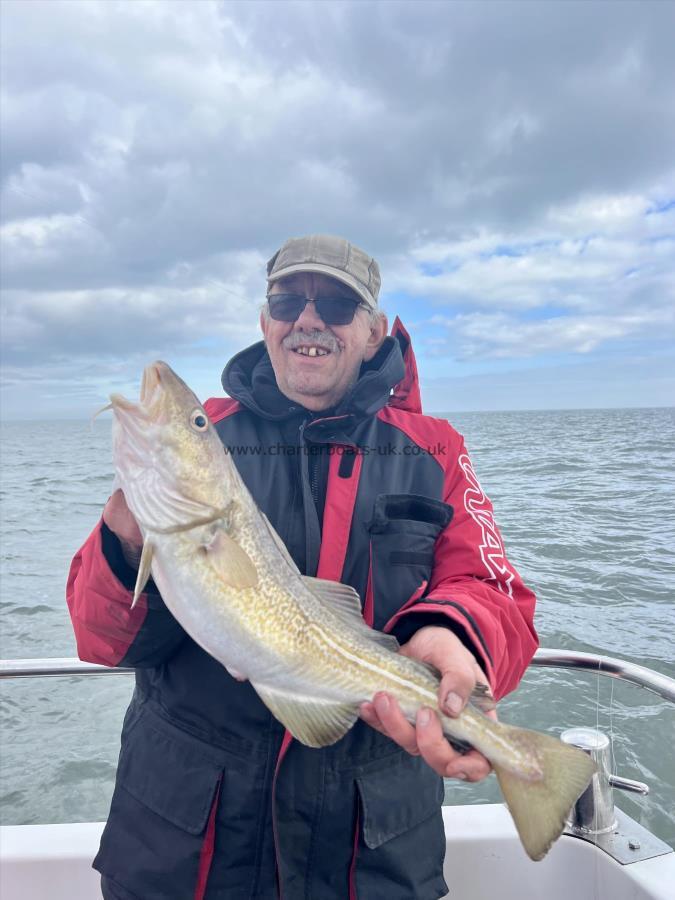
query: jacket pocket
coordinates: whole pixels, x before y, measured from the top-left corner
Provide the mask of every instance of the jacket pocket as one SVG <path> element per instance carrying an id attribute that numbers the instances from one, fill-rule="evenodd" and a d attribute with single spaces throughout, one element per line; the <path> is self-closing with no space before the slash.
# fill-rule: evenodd
<path id="1" fill-rule="evenodd" d="M 144 900 L 166 900 L 170 897 L 192 897 L 199 877 L 201 852 L 210 812 L 217 798 L 223 770 L 222 762 L 209 753 L 205 745 L 154 715 L 144 714 L 124 740 L 109 817 L 94 865 L 98 870 Z"/>
<path id="2" fill-rule="evenodd" d="M 360 803 L 359 820 L 359 840 L 355 870 L 356 897 L 368 900 L 411 900 L 434 900 L 445 895 L 448 889 L 443 878 L 445 840 L 441 810 L 443 795 L 443 781 L 421 759 L 406 756 L 384 769 L 362 775 L 355 780 Z"/>
<path id="3" fill-rule="evenodd" d="M 436 540 L 452 519 L 452 507 L 438 499 L 412 494 L 381 494 L 376 499 L 369 527 L 371 546 L 373 607 L 373 626 L 380 630 L 417 589 L 422 582 L 430 580 L 434 559 L 434 547 Z"/>

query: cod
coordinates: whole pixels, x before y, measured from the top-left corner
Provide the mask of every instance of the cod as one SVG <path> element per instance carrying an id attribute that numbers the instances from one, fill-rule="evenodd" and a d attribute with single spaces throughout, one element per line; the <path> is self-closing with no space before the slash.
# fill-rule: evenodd
<path id="1" fill-rule="evenodd" d="M 167 364 L 158 361 L 145 369 L 138 404 L 114 393 L 109 406 L 113 411 L 113 456 L 117 483 L 140 527 L 144 542 L 134 596 L 135 605 L 151 574 L 167 607 L 195 642 L 225 666 L 232 676 L 249 681 L 270 711 L 300 743 L 317 748 L 337 742 L 356 722 L 360 705 L 382 690 L 394 696 L 410 723 L 423 705 L 436 711 L 447 739 L 457 748 L 475 747 L 490 761 L 526 852 L 534 861 L 542 858 L 562 832 L 566 816 L 596 770 L 588 755 L 552 737 L 495 721 L 483 714 L 479 697 L 456 718 L 445 716 L 438 706 L 439 675 L 432 667 L 398 653 L 397 639 L 369 628 L 362 618 L 360 598 L 350 586 L 303 576 L 269 521 L 256 505 L 197 398 Z"/>

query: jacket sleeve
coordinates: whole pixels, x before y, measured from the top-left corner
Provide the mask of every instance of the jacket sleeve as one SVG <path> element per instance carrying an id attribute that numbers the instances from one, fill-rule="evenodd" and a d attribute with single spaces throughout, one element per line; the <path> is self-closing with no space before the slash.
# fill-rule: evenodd
<path id="1" fill-rule="evenodd" d="M 502 538 L 494 520 L 492 504 L 481 488 L 460 435 L 450 428 L 445 483 L 445 500 L 453 509 L 453 519 L 436 540 L 432 577 L 424 594 L 404 606 L 387 627 L 404 640 L 424 624 L 447 624 L 473 652 L 486 675 L 497 700 L 516 687 L 538 646 L 538 641 L 533 622 L 535 595 L 523 583 L 518 573 L 507 559 Z"/>
<path id="2" fill-rule="evenodd" d="M 135 608 L 131 609 L 136 573 L 124 560 L 118 539 L 101 520 L 72 561 L 67 583 L 66 598 L 75 633 L 78 655 L 81 660 L 109 666 L 151 667 L 161 664 L 174 652 L 185 636 L 185 632 L 167 609 L 153 582 L 149 581 Z"/>

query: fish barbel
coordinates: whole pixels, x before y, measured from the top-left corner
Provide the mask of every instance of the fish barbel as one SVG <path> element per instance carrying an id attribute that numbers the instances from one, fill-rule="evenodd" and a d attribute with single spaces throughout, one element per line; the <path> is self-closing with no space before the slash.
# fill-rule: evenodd
<path id="1" fill-rule="evenodd" d="M 139 404 L 113 394 L 113 453 L 117 482 L 143 534 L 144 543 L 134 597 L 135 604 L 151 574 L 166 605 L 188 634 L 236 677 L 248 680 L 272 713 L 303 745 L 323 747 L 338 741 L 356 721 L 360 705 L 382 690 L 392 694 L 411 723 L 422 706 L 434 709 L 450 742 L 475 747 L 490 761 L 526 851 L 532 859 L 541 859 L 561 833 L 567 815 L 596 769 L 588 755 L 552 737 L 492 720 L 472 703 L 455 719 L 444 715 L 438 705 L 439 675 L 432 667 L 398 653 L 397 639 L 369 628 L 363 621 L 359 596 L 350 586 L 302 576 L 273 527 L 256 505 L 197 398 L 167 364 L 157 361 L 144 371 Z"/>

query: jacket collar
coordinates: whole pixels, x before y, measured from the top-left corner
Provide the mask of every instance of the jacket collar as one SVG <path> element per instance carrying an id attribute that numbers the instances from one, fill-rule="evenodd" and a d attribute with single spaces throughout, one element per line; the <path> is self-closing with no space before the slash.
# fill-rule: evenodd
<path id="1" fill-rule="evenodd" d="M 417 371 L 409 336 L 397 317 L 392 330 L 392 336 L 387 337 L 373 360 L 363 364 L 356 384 L 335 409 L 318 414 L 307 410 L 287 398 L 278 388 L 270 360 L 262 340 L 235 355 L 226 366 L 222 375 L 222 385 L 227 393 L 257 415 L 269 420 L 280 421 L 292 418 L 333 421 L 340 418 L 342 427 L 355 424 L 365 418 L 374 415 L 388 403 L 399 408 L 420 412 Z"/>

